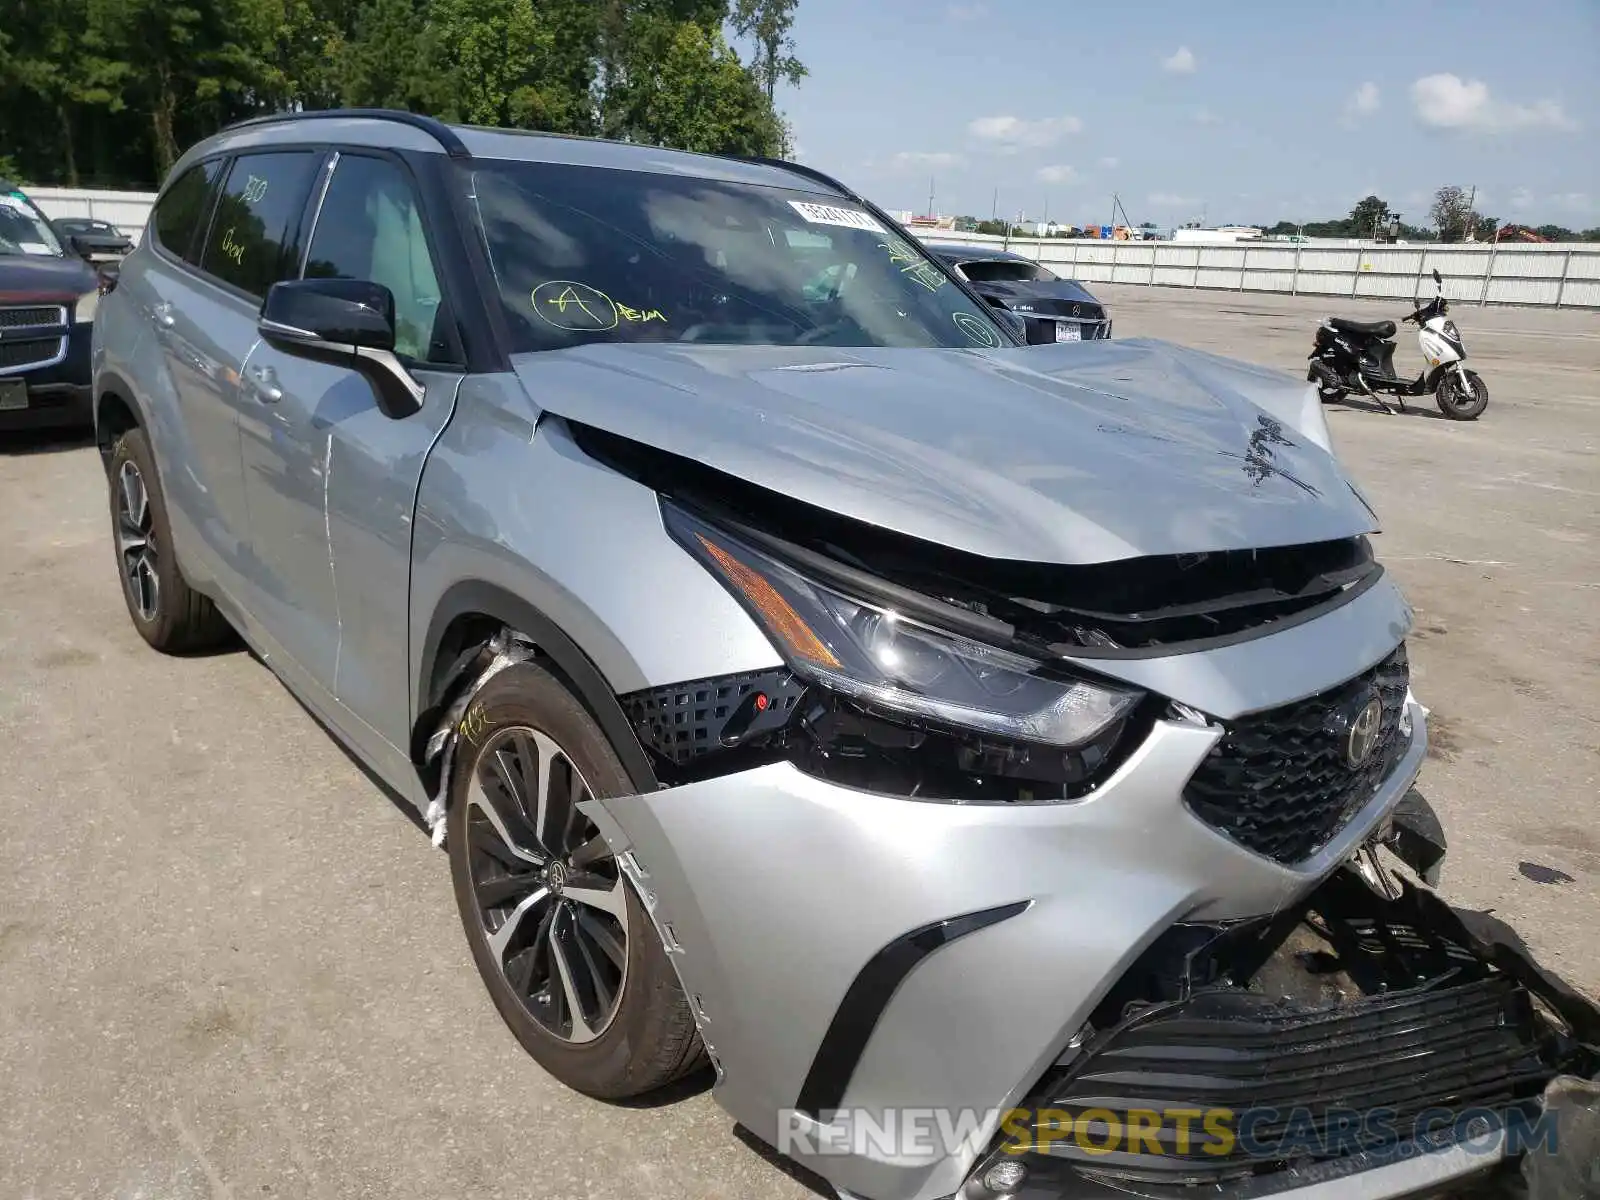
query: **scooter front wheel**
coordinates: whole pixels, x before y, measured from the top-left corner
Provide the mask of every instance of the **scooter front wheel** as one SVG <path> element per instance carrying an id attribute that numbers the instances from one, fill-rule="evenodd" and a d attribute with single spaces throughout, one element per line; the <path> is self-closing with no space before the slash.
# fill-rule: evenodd
<path id="1" fill-rule="evenodd" d="M 1487 386 L 1475 371 L 1465 370 L 1467 381 L 1464 386 L 1459 371 L 1447 370 L 1440 375 L 1436 392 L 1436 402 L 1443 415 L 1452 420 L 1466 421 L 1477 419 L 1487 407 L 1489 398 Z"/>

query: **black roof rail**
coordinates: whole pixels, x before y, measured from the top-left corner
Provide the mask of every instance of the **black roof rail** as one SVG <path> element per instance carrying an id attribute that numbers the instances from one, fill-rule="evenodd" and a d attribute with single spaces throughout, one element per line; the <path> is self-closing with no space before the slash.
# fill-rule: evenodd
<path id="1" fill-rule="evenodd" d="M 844 196 L 862 203 L 867 203 L 841 182 L 822 172 L 808 166 L 779 158 L 755 156 L 734 156 L 739 161 L 787 170 L 824 184 L 840 193 Z"/>
<path id="2" fill-rule="evenodd" d="M 223 132 L 261 125 L 298 122 L 304 120 L 345 118 L 386 120 L 406 125 L 426 133 L 435 139 L 451 158 L 460 159 L 472 158 L 471 153 L 454 129 L 435 118 L 403 110 L 372 108 L 339 108 L 277 113 L 247 119 L 228 126 Z"/>

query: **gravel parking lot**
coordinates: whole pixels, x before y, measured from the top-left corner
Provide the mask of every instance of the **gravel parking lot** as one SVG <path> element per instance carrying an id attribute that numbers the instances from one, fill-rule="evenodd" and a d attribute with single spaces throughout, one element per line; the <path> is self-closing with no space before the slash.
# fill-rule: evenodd
<path id="1" fill-rule="evenodd" d="M 244 652 L 177 661 L 149 652 L 126 620 L 113 571 L 102 479 L 92 445 L 0 437 L 0 579 L 0 1200 L 354 1197 L 789 1198 L 815 1193 L 743 1139 L 703 1090 L 655 1108 L 610 1108 L 562 1089 L 519 1051 L 477 980 L 458 924 L 443 856 L 265 671 Z M 1444 888 L 1455 902 L 1498 909 L 1569 980 L 1600 995 L 1600 954 L 1591 931 L 1600 905 L 1600 518 L 1600 314 L 1460 308 L 1454 314 L 1492 394 L 1488 414 L 1474 425 L 1445 422 L 1429 402 L 1406 417 L 1346 406 L 1329 414 L 1339 449 L 1387 523 L 1378 547 L 1417 609 L 1415 690 L 1433 709 L 1434 750 L 1421 782 L 1452 838 Z M 1404 306 L 1097 285 L 1122 337 L 1152 335 L 1300 372 L 1315 320 L 1328 311 L 1398 319 Z M 1406 328 L 1397 359 L 1416 369 L 1415 337 Z"/>

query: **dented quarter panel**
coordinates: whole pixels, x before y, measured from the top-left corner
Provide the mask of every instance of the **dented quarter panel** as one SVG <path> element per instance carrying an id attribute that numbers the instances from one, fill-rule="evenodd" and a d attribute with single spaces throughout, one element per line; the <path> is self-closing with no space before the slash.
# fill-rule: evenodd
<path id="1" fill-rule="evenodd" d="M 430 666 L 422 662 L 429 631 L 445 594 L 464 581 L 489 584 L 533 607 L 557 625 L 590 658 L 616 693 L 727 672 L 769 668 L 781 661 L 766 638 L 722 586 L 663 533 L 656 494 L 589 459 L 576 448 L 559 420 L 544 420 L 512 374 L 471 376 L 462 383 L 454 419 L 430 454 L 422 476 L 413 539 L 410 648 L 412 679 L 424 679 Z M 539 565 L 560 567 L 559 581 Z"/>
<path id="2" fill-rule="evenodd" d="M 725 1071 L 716 1096 L 735 1119 L 775 1143 L 779 1110 L 794 1107 L 822 1036 L 855 975 L 881 947 L 925 923 L 1020 901 L 1032 902 L 1022 914 L 950 943 L 917 966 L 893 995 L 852 1076 L 842 1106 L 877 1111 L 901 1105 L 1001 1111 L 1021 1097 L 1082 1024 L 1102 994 L 1154 937 L 1178 919 L 1221 920 L 1270 914 L 1307 893 L 1385 819 L 1416 776 L 1426 749 L 1425 715 L 1414 702 L 1412 742 L 1392 775 L 1333 841 L 1303 864 L 1288 868 L 1242 849 L 1195 818 L 1180 800 L 1185 780 L 1216 741 L 1215 728 L 1165 721 L 1108 782 L 1082 802 L 1051 804 L 950 804 L 871 794 L 832 785 L 780 764 L 653 793 L 598 801 L 631 845 L 659 911 L 683 949 L 673 962 L 704 1010 L 704 1031 Z M 811 1158 L 806 1164 L 849 1192 L 884 1200 L 929 1200 L 955 1192 L 977 1152 L 913 1164 L 871 1155 Z"/>
<path id="3" fill-rule="evenodd" d="M 514 365 L 530 391 L 547 410 L 698 461 L 760 486 L 909 536 L 996 559 L 1077 564 L 1151 555 L 1296 544 L 1354 536 L 1373 530 L 1372 515 L 1350 489 L 1340 464 L 1326 449 L 1326 430 L 1303 412 L 1303 385 L 1288 386 L 1271 414 L 1252 400 L 1275 393 L 1277 376 L 1156 341 L 1137 339 L 987 351 L 911 349 L 612 344 L 518 356 Z"/>

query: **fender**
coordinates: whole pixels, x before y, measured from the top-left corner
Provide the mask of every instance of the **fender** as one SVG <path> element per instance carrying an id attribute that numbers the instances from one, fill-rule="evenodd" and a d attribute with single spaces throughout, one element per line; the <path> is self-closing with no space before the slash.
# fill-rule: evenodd
<path id="1" fill-rule="evenodd" d="M 106 368 L 96 372 L 93 381 L 93 417 L 96 440 L 103 459 L 109 456 L 109 440 L 107 431 L 103 429 L 102 406 L 107 395 L 113 393 L 131 409 L 136 421 L 143 428 L 149 429 L 149 416 L 142 398 L 129 381 L 114 369 Z"/>
<path id="2" fill-rule="evenodd" d="M 590 658 L 554 621 L 525 600 L 490 583 L 468 579 L 452 585 L 442 595 L 430 621 L 421 654 L 414 701 L 415 728 L 426 729 L 429 715 L 443 701 L 443 694 L 435 694 L 432 683 L 443 636 L 457 618 L 473 614 L 487 616 L 526 636 L 550 659 L 610 741 L 637 792 L 652 792 L 660 786 L 648 759 L 609 684 Z"/>

